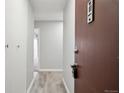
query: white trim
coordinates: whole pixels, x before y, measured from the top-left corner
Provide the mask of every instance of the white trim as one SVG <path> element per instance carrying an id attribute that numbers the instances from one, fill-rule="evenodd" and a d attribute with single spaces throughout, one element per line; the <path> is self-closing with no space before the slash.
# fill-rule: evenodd
<path id="1" fill-rule="evenodd" d="M 64 78 L 62 80 L 67 93 L 70 93 L 69 88 L 68 88 Z"/>
<path id="2" fill-rule="evenodd" d="M 27 93 L 30 93 L 34 83 L 38 75 L 38 74 L 37 72 L 35 76 L 33 76 L 33 78 L 27 90 Z"/>
<path id="3" fill-rule="evenodd" d="M 40 70 L 36 70 L 40 72 L 45 71 L 54 71 L 52 72 L 56 71 L 59 72 L 63 72 L 63 69 L 38 69 Z"/>

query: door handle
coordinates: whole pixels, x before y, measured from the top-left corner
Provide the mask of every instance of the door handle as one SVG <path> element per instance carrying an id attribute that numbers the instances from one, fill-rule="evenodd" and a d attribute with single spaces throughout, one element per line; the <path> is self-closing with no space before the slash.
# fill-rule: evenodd
<path id="1" fill-rule="evenodd" d="M 78 65 L 75 63 L 76 64 L 72 65 L 71 64 L 72 72 L 74 79 L 77 79 L 78 76 L 77 71 Z"/>

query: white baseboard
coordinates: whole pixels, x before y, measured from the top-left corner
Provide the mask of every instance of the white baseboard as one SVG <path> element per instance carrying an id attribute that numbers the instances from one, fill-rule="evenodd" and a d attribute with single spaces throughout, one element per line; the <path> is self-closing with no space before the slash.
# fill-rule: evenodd
<path id="1" fill-rule="evenodd" d="M 64 78 L 62 80 L 67 93 L 70 93 L 69 88 L 68 88 Z"/>
<path id="2" fill-rule="evenodd" d="M 38 73 L 36 73 L 31 82 L 27 90 L 27 93 L 30 93 L 34 83 L 38 75 Z"/>
<path id="3" fill-rule="evenodd" d="M 55 72 L 53 71 L 62 72 L 64 70 L 62 69 L 38 69 L 40 70 L 36 70 L 40 72 L 45 71 L 50 71 Z"/>

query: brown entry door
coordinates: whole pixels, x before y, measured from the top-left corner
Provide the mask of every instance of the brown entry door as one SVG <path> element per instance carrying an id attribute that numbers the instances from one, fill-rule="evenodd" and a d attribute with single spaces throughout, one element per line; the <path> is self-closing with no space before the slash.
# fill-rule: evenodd
<path id="1" fill-rule="evenodd" d="M 75 53 L 75 61 L 78 65 L 78 77 L 79 78 L 75 79 L 75 93 L 118 93 L 118 89 L 119 85 L 118 86 L 119 81 L 118 79 L 119 75 L 118 68 L 119 64 L 118 59 L 118 35 L 119 31 L 118 26 L 118 4 L 119 0 L 93 0 L 95 1 L 94 22 L 87 24 L 87 1 L 89 0 L 75 0 L 76 2 L 76 47 L 78 50 L 79 51 Z"/>

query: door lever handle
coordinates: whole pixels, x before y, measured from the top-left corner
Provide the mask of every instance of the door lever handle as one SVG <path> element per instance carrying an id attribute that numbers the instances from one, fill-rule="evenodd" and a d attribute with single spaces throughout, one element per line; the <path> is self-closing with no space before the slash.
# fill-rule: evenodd
<path id="1" fill-rule="evenodd" d="M 74 79 L 76 79 L 78 75 L 77 74 L 77 66 L 79 65 L 75 64 L 73 65 L 71 65 L 72 71 L 72 72 Z"/>

